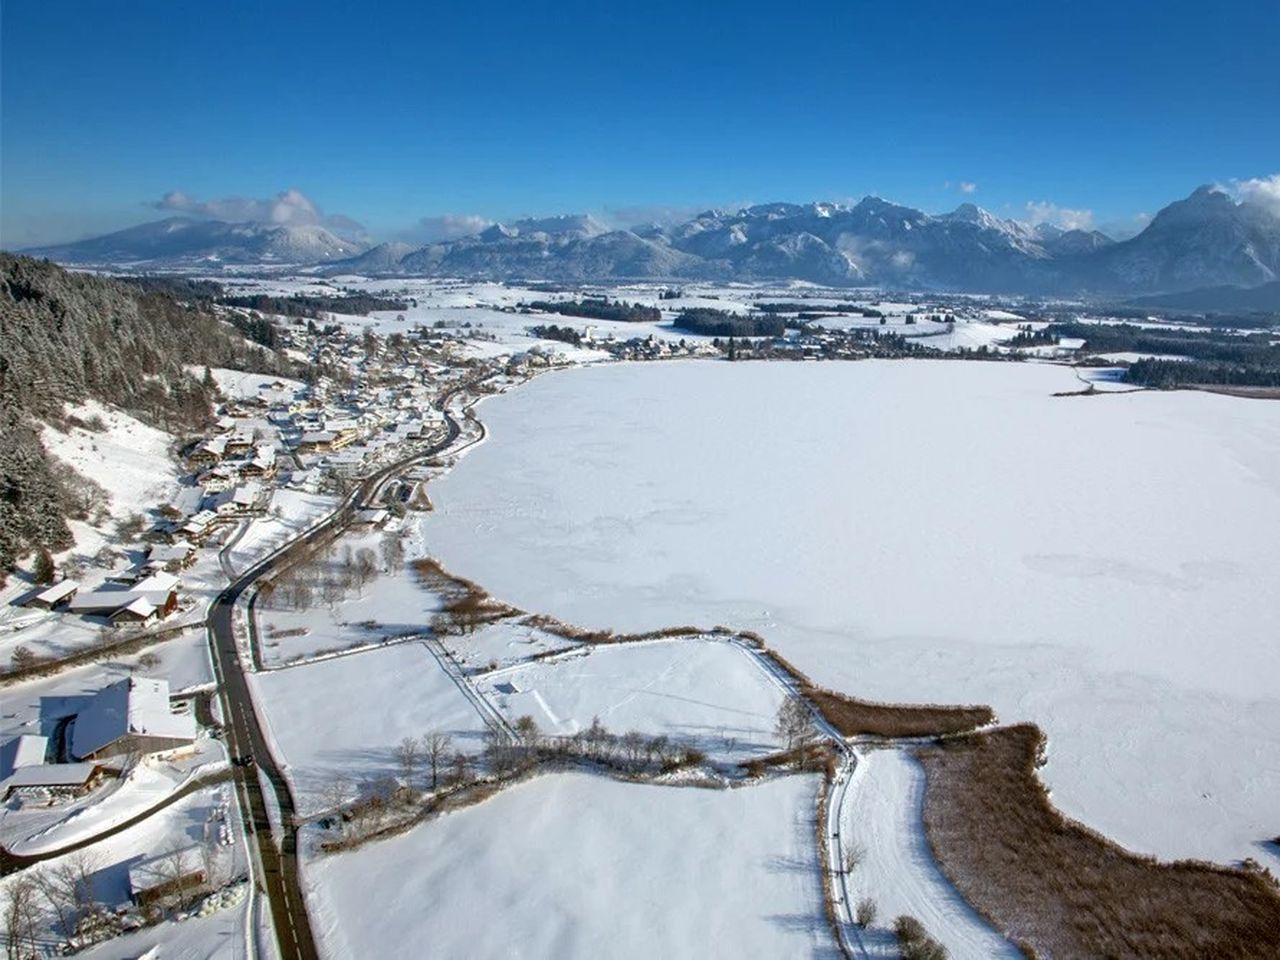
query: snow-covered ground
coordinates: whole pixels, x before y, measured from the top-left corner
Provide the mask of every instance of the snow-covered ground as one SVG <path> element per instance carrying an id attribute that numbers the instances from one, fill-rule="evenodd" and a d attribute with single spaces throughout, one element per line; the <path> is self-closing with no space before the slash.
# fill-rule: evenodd
<path id="1" fill-rule="evenodd" d="M 20 855 L 36 855 L 53 851 L 102 833 L 158 805 L 197 778 L 207 776 L 226 766 L 224 748 L 215 740 L 201 739 L 194 755 L 170 758 L 148 757 L 119 779 L 111 779 L 85 797 L 70 802 L 47 805 L 28 803 L 12 798 L 0 807 L 0 844 L 9 852 Z"/>
<path id="2" fill-rule="evenodd" d="M 1144 392 L 1082 399 L 1051 396 L 1082 387 L 1071 369 L 1042 364 L 864 362 L 853 364 L 715 364 L 617 365 L 548 376 L 482 407 L 492 436 L 433 488 L 432 547 L 447 565 L 504 600 L 593 628 L 640 630 L 688 623 L 755 628 L 821 682 L 864 696 L 894 700 L 991 703 L 1005 721 L 1034 720 L 1050 734 L 1047 780 L 1063 810 L 1135 849 L 1171 856 L 1276 859 L 1262 845 L 1280 819 L 1280 695 L 1272 680 L 1280 663 L 1272 626 L 1280 617 L 1280 539 L 1261 532 L 1280 528 L 1280 405 L 1201 394 Z"/>
<path id="3" fill-rule="evenodd" d="M 210 851 L 209 865 L 219 884 L 246 875 L 248 864 L 239 819 L 229 783 L 196 791 L 140 823 L 84 849 L 98 867 L 92 875 L 94 898 L 114 908 L 130 903 L 128 869 L 134 863 L 189 844 L 207 844 Z M 171 921 L 122 936 L 77 955 L 101 960 L 146 956 L 146 951 L 159 944 L 159 957 L 186 960 L 247 957 L 245 933 L 249 900 L 243 898 L 234 906 L 178 922 Z M 0 901 L 7 887 L 23 874 L 14 874 L 0 880 Z M 63 858 L 46 861 L 47 866 L 56 867 Z M 52 928 L 53 917 L 44 917 Z M 55 943 L 50 932 L 48 943 Z M 224 836 L 232 842 L 221 843 Z"/>
<path id="4" fill-rule="evenodd" d="M 226 560 L 233 572 L 242 572 L 305 531 L 331 513 L 337 506 L 337 497 L 291 489 L 276 489 L 273 493 L 266 514 L 253 520 L 239 533 L 228 538 Z"/>
<path id="5" fill-rule="evenodd" d="M 307 813 L 325 809 L 332 800 L 333 783 L 344 780 L 347 796 L 354 796 L 362 783 L 397 774 L 393 751 L 404 737 L 420 737 L 429 733 L 448 733 L 455 749 L 476 755 L 482 749 L 485 725 L 476 707 L 447 674 L 424 644 L 415 641 L 250 676 L 259 714 L 273 742 L 273 751 L 292 783 L 299 812 Z"/>
<path id="6" fill-rule="evenodd" d="M 325 603 L 316 584 L 312 584 L 314 596 L 310 608 L 298 609 L 292 607 L 286 589 L 280 588 L 269 595 L 260 595 L 254 607 L 264 664 L 273 666 L 322 653 L 382 642 L 389 638 L 427 630 L 435 611 L 439 610 L 439 598 L 421 585 L 408 567 L 404 566 L 392 573 L 384 572 L 361 589 L 351 586 L 343 600 L 330 604 Z M 373 551 L 381 565 L 380 546 L 385 536 L 395 536 L 379 532 L 348 534 L 339 539 L 329 553 L 334 576 L 346 549 Z"/>
<path id="7" fill-rule="evenodd" d="M 612 732 L 619 734 L 634 730 L 649 736 L 666 735 L 673 742 L 693 746 L 719 761 L 737 762 L 783 749 L 774 727 L 784 693 L 747 650 L 725 640 L 714 638 L 678 639 L 597 647 L 485 676 L 478 687 L 512 721 L 523 715 L 531 715 L 544 733 L 567 736 L 590 726 L 595 716 Z"/>
<path id="8" fill-rule="evenodd" d="M 353 852 L 307 860 L 304 869 L 310 911 L 326 958 L 489 958 L 510 956 L 572 958 L 830 957 L 835 948 L 823 917 L 814 823 L 817 777 L 791 777 L 733 791 L 626 784 L 584 774 L 557 774 L 510 788 L 486 802 L 424 825 L 392 841 L 375 843 Z"/>
<path id="9" fill-rule="evenodd" d="M 854 903 L 867 896 L 876 902 L 878 913 L 877 923 L 860 935 L 867 952 L 875 956 L 897 957 L 891 926 L 897 915 L 910 915 L 921 921 L 930 934 L 947 947 L 953 960 L 989 960 L 1002 957 L 1012 960 L 1022 955 L 973 911 L 940 871 L 929 848 L 922 821 L 925 781 L 921 765 L 904 749 L 884 749 L 861 754 L 842 810 L 841 831 L 844 850 L 858 849 L 861 860 L 846 878 L 845 887 Z"/>
<path id="10" fill-rule="evenodd" d="M 47 452 L 105 490 L 109 498 L 108 514 L 117 521 L 166 503 L 178 484 L 179 474 L 170 448 L 174 441 L 173 436 L 143 423 L 116 408 L 89 400 L 81 404 L 67 405 L 65 413 L 93 426 L 89 428 L 74 425 L 65 433 L 46 425 L 42 433 L 42 440 Z M 75 552 L 85 556 L 91 555 L 107 542 L 101 530 L 88 523 L 73 521 L 71 525 L 76 541 Z"/>
<path id="11" fill-rule="evenodd" d="M 474 632 L 442 636 L 440 640 L 458 661 L 469 670 L 477 671 L 510 666 L 535 656 L 578 647 L 577 643 L 525 624 L 522 618 L 509 618 L 478 628 Z"/>

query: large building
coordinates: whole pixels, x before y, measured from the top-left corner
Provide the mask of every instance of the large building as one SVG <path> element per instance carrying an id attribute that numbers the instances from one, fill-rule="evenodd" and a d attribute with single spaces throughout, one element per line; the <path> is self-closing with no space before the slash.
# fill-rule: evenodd
<path id="1" fill-rule="evenodd" d="M 130 676 L 101 689 L 75 717 L 70 732 L 70 754 L 80 760 L 96 759 L 133 754 L 146 754 L 184 747 L 194 742 L 196 734 L 195 720 L 191 715 L 174 713 L 170 706 L 168 681 L 160 679 Z"/>

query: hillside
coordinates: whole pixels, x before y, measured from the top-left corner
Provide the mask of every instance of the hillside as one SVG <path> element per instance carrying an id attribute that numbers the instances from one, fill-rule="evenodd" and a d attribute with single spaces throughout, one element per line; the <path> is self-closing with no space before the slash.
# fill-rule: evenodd
<path id="1" fill-rule="evenodd" d="M 50 459 L 39 440 L 42 424 L 66 425 L 66 406 L 92 400 L 122 409 L 144 423 L 180 433 L 199 425 L 210 415 L 214 388 L 184 372 L 187 365 L 274 370 L 279 362 L 273 354 L 246 342 L 230 325 L 197 308 L 185 305 L 165 294 L 145 292 L 119 281 L 69 272 L 47 262 L 0 253 L 0 577 L 28 550 L 41 546 L 56 550 L 71 545 L 67 519 L 84 515 L 87 506 L 74 473 Z"/>

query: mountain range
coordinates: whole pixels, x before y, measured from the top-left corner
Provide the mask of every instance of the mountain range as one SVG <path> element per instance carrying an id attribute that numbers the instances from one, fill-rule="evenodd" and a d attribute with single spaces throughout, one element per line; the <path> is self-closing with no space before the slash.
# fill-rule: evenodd
<path id="1" fill-rule="evenodd" d="M 632 280 L 797 280 L 836 285 L 863 285 L 1040 294 L 1146 295 L 1216 287 L 1252 287 L 1280 279 L 1280 216 L 1206 185 L 1161 210 L 1138 236 L 1117 242 L 1102 233 L 1003 219 L 969 202 L 938 216 L 869 196 L 854 205 L 771 203 L 731 211 L 709 210 L 681 223 L 613 229 L 586 214 L 497 223 L 476 234 L 417 247 L 402 243 L 364 244 L 339 237 L 323 228 L 173 218 L 74 243 L 26 251 L 65 263 L 157 267 L 217 268 L 226 264 L 288 264 L 316 268 L 327 274 L 420 275 L 571 281 Z"/>

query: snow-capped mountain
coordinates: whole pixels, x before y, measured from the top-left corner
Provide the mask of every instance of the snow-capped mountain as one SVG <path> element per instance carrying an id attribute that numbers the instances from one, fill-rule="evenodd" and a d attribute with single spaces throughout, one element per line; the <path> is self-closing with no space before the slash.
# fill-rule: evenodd
<path id="1" fill-rule="evenodd" d="M 1161 211 L 1140 235 L 1118 243 L 1101 233 L 1004 219 L 969 202 L 937 216 L 871 196 L 853 205 L 768 203 L 731 211 L 709 209 L 681 223 L 612 230 L 589 215 L 567 215 L 493 224 L 480 233 L 412 249 L 403 244 L 385 244 L 369 249 L 319 228 L 172 219 L 73 244 L 30 251 L 70 263 L 126 263 L 201 265 L 221 263 L 325 264 L 329 273 L 433 275 L 586 281 L 618 279 L 803 280 L 827 284 L 866 284 L 997 292 L 1134 295 L 1225 285 L 1256 285 L 1280 277 L 1280 217 L 1256 205 L 1239 203 L 1215 188 L 1204 187 Z"/>
<path id="2" fill-rule="evenodd" d="M 344 239 L 317 225 L 284 225 L 250 222 L 235 223 L 180 217 L 174 217 L 129 228 L 99 237 L 67 244 L 33 249 L 24 252 L 71 264 L 114 264 L 197 265 L 224 263 L 259 263 L 310 264 L 350 257 L 363 251 L 366 246 L 358 242 Z"/>
<path id="3" fill-rule="evenodd" d="M 1259 206 L 1235 201 L 1219 189 L 1205 185 L 1186 198 L 1163 208 L 1140 235 L 1105 250 L 1088 266 L 1097 272 L 1090 278 L 1097 287 L 1140 292 L 1178 291 L 1222 285 L 1255 286 L 1280 278 L 1280 217 Z"/>

